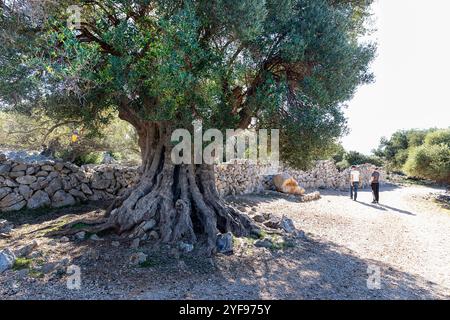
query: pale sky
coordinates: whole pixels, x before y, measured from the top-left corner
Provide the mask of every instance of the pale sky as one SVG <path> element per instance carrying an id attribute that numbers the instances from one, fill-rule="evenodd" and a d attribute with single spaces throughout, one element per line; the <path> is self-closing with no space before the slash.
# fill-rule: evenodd
<path id="1" fill-rule="evenodd" d="M 373 148 L 377 147 L 382 136 L 389 136 L 398 129 L 441 127 L 450 127 L 450 0 L 379 0 L 374 4 L 375 24 L 377 30 L 371 37 L 378 42 L 378 54 L 371 68 L 375 75 L 375 83 L 360 87 L 354 97 L 349 103 L 346 112 L 350 134 L 341 140 L 346 150 L 354 150 L 369 154 Z"/>

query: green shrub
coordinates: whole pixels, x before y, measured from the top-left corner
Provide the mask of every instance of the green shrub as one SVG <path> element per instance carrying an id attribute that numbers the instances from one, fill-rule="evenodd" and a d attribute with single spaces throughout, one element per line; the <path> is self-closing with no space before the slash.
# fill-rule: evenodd
<path id="1" fill-rule="evenodd" d="M 86 164 L 99 164 L 102 162 L 103 158 L 103 153 L 101 152 L 90 152 L 79 156 L 75 159 L 74 163 L 79 166 Z"/>
<path id="2" fill-rule="evenodd" d="M 408 175 L 437 181 L 450 183 L 450 148 L 446 145 L 441 143 L 436 145 L 425 144 L 411 150 L 408 159 L 403 168 Z"/>

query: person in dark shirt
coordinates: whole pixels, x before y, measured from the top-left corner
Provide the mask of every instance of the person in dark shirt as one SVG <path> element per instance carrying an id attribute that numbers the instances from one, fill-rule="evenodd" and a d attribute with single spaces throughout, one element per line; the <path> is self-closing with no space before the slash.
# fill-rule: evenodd
<path id="1" fill-rule="evenodd" d="M 373 201 L 372 203 L 378 204 L 379 202 L 379 183 L 380 177 L 379 168 L 375 168 L 371 176 L 371 185 L 373 196 Z"/>

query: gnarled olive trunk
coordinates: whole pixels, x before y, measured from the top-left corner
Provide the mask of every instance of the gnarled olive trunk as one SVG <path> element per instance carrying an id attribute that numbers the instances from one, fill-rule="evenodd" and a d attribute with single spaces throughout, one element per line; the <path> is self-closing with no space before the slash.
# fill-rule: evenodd
<path id="1" fill-rule="evenodd" d="M 143 237 L 152 223 L 145 223 L 153 219 L 157 224 L 150 230 L 156 230 L 162 242 L 171 243 L 182 241 L 193 243 L 202 240 L 206 242 L 209 254 L 215 251 L 217 233 L 222 233 L 230 231 L 237 236 L 247 235 L 254 226 L 250 219 L 246 215 L 242 215 L 224 202 L 220 197 L 216 189 L 213 166 L 188 164 L 176 165 L 171 162 L 171 145 L 170 138 L 171 132 L 167 124 L 141 123 L 138 130 L 139 138 L 143 161 L 142 166 L 142 174 L 139 184 L 126 195 L 114 203 L 108 223 L 116 228 L 119 233 L 131 237 Z"/>

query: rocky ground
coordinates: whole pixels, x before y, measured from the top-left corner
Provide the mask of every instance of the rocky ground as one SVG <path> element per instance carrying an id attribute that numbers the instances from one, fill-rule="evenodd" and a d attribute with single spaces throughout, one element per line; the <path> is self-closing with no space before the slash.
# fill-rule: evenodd
<path id="1" fill-rule="evenodd" d="M 48 232 L 56 230 L 66 223 L 83 218 L 95 218 L 103 213 L 104 205 L 94 204 L 61 209 L 4 213 L 0 218 L 14 224 L 14 229 L 0 237 L 0 250 L 7 248 L 20 257 L 13 268 L 0 273 L 0 299 L 283 299 L 419 299 L 450 298 L 450 211 L 430 199 L 430 194 L 441 191 L 427 187 L 411 186 L 403 187 L 390 186 L 382 189 L 380 205 L 370 205 L 371 195 L 367 190 L 360 192 L 358 202 L 352 202 L 344 192 L 322 190 L 322 199 L 302 204 L 297 198 L 270 192 L 257 195 L 240 196 L 228 199 L 239 209 L 268 224 L 284 216 L 291 218 L 296 228 L 305 231 L 286 238 L 276 234 L 265 234 L 259 239 L 234 239 L 234 253 L 230 255 L 219 255 L 211 259 L 204 258 L 198 250 L 184 247 L 172 248 L 161 245 L 153 246 L 135 243 L 103 234 L 95 235 L 85 234 L 68 238 L 47 236 Z M 73 266 L 80 267 L 81 287 L 69 289 L 72 278 Z"/>

